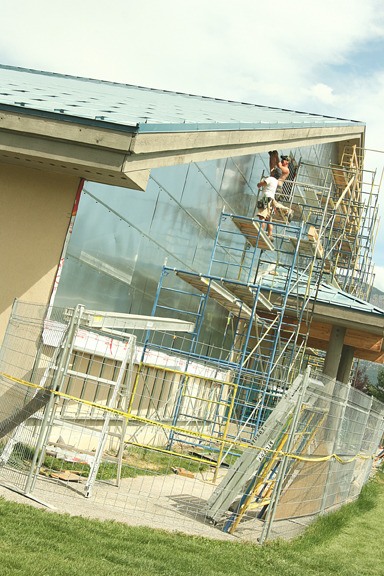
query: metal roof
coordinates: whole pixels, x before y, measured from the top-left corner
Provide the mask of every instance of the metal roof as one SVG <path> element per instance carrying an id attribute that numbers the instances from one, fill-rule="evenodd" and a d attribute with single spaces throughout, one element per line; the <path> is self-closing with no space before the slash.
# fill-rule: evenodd
<path id="1" fill-rule="evenodd" d="M 15 110 L 44 117 L 59 117 L 63 120 L 71 121 L 76 120 L 87 124 L 109 126 L 129 131 L 148 132 L 177 132 L 219 130 L 242 130 L 345 126 L 365 126 L 363 122 L 270 107 L 148 88 L 131 85 L 8 66 L 0 64 L 0 109 L 11 111 Z"/>
<path id="2" fill-rule="evenodd" d="M 361 312 L 380 315 L 380 316 L 384 316 L 384 310 L 372 304 L 325 283 L 321 283 L 317 294 L 316 301 L 321 303 L 349 309 L 356 312 Z"/>
<path id="3" fill-rule="evenodd" d="M 380 316 L 384 316 L 384 310 L 370 303 L 339 289 L 334 286 L 323 281 L 320 284 L 319 288 L 315 285 L 311 287 L 311 298 L 316 300 L 316 303 L 333 306 L 340 308 L 344 308 L 356 312 L 360 312 L 368 314 L 374 314 Z M 273 274 L 268 274 L 264 275 L 262 281 L 264 286 L 284 291 L 286 282 L 285 280 L 286 270 L 282 268 L 281 277 L 279 281 L 279 266 L 277 266 Z M 295 286 L 294 293 L 303 296 L 307 293 L 308 287 L 308 276 L 304 274 L 294 274 L 292 278 L 292 282 Z M 297 286 L 295 283 L 298 277 Z"/>

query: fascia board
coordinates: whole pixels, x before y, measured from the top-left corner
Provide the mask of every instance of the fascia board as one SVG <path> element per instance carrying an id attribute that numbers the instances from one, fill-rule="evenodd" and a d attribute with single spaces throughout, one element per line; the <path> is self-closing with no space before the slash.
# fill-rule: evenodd
<path id="1" fill-rule="evenodd" d="M 210 131 L 199 131 L 180 133 L 137 133 L 73 123 L 71 122 L 0 110 L 0 150 L 4 161 L 14 163 L 19 159 L 35 163 L 37 167 L 59 172 L 73 170 L 82 177 L 91 180 L 144 190 L 150 171 L 153 168 L 264 152 L 272 148 L 283 148 L 339 141 L 359 137 L 364 131 L 364 125 L 316 127 L 254 130 Z"/>
<path id="2" fill-rule="evenodd" d="M 206 131 L 154 133 L 137 133 L 132 143 L 131 152 L 135 154 L 144 154 L 168 151 L 175 151 L 208 148 L 250 146 L 264 142 L 285 142 L 286 144 L 307 141 L 308 139 L 317 140 L 323 138 L 333 138 L 337 140 L 341 138 L 355 138 L 364 132 L 364 125 L 350 125 L 348 126 L 324 127 L 300 127 L 280 129 L 241 130 L 221 131 Z"/>
<path id="3" fill-rule="evenodd" d="M 123 171 L 123 167 L 126 157 L 126 151 L 89 145 L 75 141 L 47 138 L 41 136 L 5 131 L 0 131 L 0 161 L 11 164 L 23 165 L 26 167 L 58 173 L 72 174 L 81 178 L 111 185 L 140 190 L 145 190 L 149 174 L 149 170 L 132 171 L 128 174 Z"/>
<path id="4" fill-rule="evenodd" d="M 327 322 L 331 324 L 348 328 L 355 328 L 373 334 L 384 335 L 384 314 L 382 315 L 351 310 L 344 307 L 315 303 L 313 313 L 313 320 Z"/>
<path id="5" fill-rule="evenodd" d="M 261 153 L 264 153 L 271 149 L 282 148 L 292 148 L 327 143 L 338 142 L 346 140 L 355 139 L 361 135 L 361 131 L 347 131 L 330 134 L 322 134 L 316 135 L 312 133 L 296 134 L 279 134 L 275 131 L 259 132 L 253 142 L 241 142 L 229 144 L 220 143 L 215 146 L 213 142 L 210 146 L 203 147 L 201 142 L 195 141 L 195 147 L 191 146 L 190 138 L 183 143 L 187 147 L 176 150 L 173 146 L 171 150 L 164 149 L 156 152 L 137 152 L 141 148 L 136 146 L 136 142 L 140 135 L 133 137 L 133 147 L 125 162 L 123 170 L 127 173 L 133 170 L 147 169 L 196 162 Z"/>
<path id="6" fill-rule="evenodd" d="M 74 142 L 79 144 L 95 146 L 110 149 L 126 151 L 130 149 L 134 132 L 120 131 L 116 128 L 112 130 L 108 128 L 89 126 L 80 123 L 49 119 L 25 114 L 19 114 L 12 112 L 0 111 L 0 143 L 2 138 L 2 131 L 6 132 L 34 136 L 40 136 L 48 139 Z"/>
<path id="7" fill-rule="evenodd" d="M 6 163 L 17 164 L 23 164 L 33 168 L 45 169 L 51 172 L 73 174 L 80 177 L 102 183 L 140 190 L 145 190 L 149 175 L 149 170 L 131 170 L 128 176 L 123 170 L 123 166 L 132 143 L 133 132 L 121 132 L 104 128 L 80 124 L 5 111 L 0 111 L 0 159 Z"/>

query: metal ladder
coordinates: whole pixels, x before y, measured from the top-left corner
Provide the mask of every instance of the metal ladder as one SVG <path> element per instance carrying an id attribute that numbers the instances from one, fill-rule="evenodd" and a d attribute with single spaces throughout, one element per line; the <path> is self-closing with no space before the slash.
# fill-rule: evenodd
<path id="1" fill-rule="evenodd" d="M 270 450 L 281 450 L 287 439 L 287 426 L 299 404 L 303 401 L 301 397 L 303 384 L 307 378 L 303 374 L 299 374 L 259 431 L 253 442 L 256 448 L 249 448 L 245 450 L 214 491 L 206 503 L 206 517 L 216 524 L 240 497 L 241 516 L 244 513 L 256 491 L 253 487 L 259 487 L 268 482 L 276 471 L 274 467 L 279 462 L 268 456 Z M 322 386 L 320 381 L 310 378 L 309 383 L 310 388 Z M 232 524 L 237 525 L 233 519 L 227 527 L 229 531 L 233 531 Z M 260 482 L 256 482 L 260 469 L 262 472 Z M 312 401 L 306 405 L 311 406 Z"/>

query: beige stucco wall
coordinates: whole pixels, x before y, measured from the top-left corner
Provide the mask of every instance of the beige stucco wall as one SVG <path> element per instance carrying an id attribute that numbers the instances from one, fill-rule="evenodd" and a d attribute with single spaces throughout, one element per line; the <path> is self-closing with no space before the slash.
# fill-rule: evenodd
<path id="1" fill-rule="evenodd" d="M 1 344 L 13 301 L 16 298 L 38 303 L 45 303 L 49 301 L 53 283 L 66 235 L 80 179 L 73 176 L 67 176 L 0 163 L 0 336 Z"/>

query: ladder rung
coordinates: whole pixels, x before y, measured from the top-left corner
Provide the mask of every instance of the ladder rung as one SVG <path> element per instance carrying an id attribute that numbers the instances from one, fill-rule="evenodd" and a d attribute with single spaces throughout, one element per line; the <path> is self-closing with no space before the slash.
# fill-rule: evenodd
<path id="1" fill-rule="evenodd" d="M 67 376 L 68 375 L 73 376 L 81 379 L 88 380 L 96 382 L 100 384 L 108 385 L 112 385 L 114 386 L 116 385 L 116 381 L 110 380 L 95 376 L 86 373 L 78 372 L 70 369 L 66 371 Z"/>

